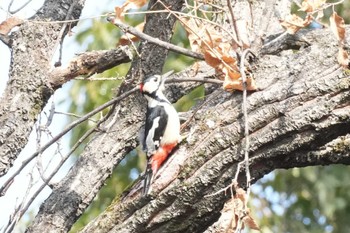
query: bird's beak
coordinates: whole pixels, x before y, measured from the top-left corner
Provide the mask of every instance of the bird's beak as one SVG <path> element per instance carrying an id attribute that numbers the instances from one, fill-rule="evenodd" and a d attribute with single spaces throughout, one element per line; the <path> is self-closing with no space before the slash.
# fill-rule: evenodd
<path id="1" fill-rule="evenodd" d="M 174 70 L 172 70 L 166 73 L 161 76 L 162 84 L 164 87 L 165 80 L 174 73 Z"/>

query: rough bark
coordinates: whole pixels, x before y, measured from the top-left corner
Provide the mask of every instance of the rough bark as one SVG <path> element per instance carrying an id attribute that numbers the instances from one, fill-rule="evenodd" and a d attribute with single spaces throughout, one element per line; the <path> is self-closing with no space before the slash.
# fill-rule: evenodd
<path id="1" fill-rule="evenodd" d="M 348 132 L 350 125 L 350 77 L 336 62 L 337 42 L 328 29 L 310 31 L 304 34 L 311 45 L 296 52 L 288 50 L 276 55 L 264 55 L 258 58 L 254 72 L 257 83 L 261 90 L 250 94 L 248 98 L 248 105 L 250 132 L 250 169 L 253 182 L 275 169 L 335 164 L 350 164 L 350 136 Z M 218 96 L 208 103 L 197 113 L 188 130 L 187 140 L 181 144 L 179 149 L 163 169 L 153 185 L 154 195 L 144 198 L 138 193 L 125 197 L 119 202 L 114 203 L 102 214 L 85 228 L 84 232 L 217 232 L 217 221 L 224 203 L 230 197 L 223 192 L 215 196 L 204 196 L 214 193 L 230 184 L 235 174 L 238 162 L 243 160 L 244 136 L 242 106 L 242 95 L 239 91 L 232 94 L 217 90 Z M 240 185 L 245 187 L 245 176 L 242 170 L 240 178 Z"/>
<path id="2" fill-rule="evenodd" d="M 97 51 L 86 52 L 79 55 L 72 60 L 66 67 L 58 68 L 54 69 L 51 73 L 51 77 L 48 82 L 51 87 L 56 89 L 60 87 L 65 83 L 76 77 L 84 75 L 90 76 L 96 73 L 101 73 L 104 71 L 124 63 L 130 62 L 133 56 L 132 52 L 128 46 L 118 46 L 120 47 L 111 50 Z"/>
<path id="3" fill-rule="evenodd" d="M 22 149 L 27 143 L 29 135 L 38 116 L 46 104 L 53 92 L 48 83 L 49 76 L 47 71 L 50 70 L 50 64 L 54 51 L 55 46 L 67 32 L 61 32 L 64 24 L 42 24 L 28 21 L 21 25 L 17 31 L 11 34 L 11 62 L 9 74 L 9 81 L 0 101 L 0 176 L 5 175 Z M 43 6 L 32 19 L 39 21 L 46 21 L 50 20 L 54 21 L 66 19 L 68 12 L 72 19 L 78 19 L 84 4 L 84 0 L 65 0 L 57 1 L 51 0 L 45 2 Z"/>

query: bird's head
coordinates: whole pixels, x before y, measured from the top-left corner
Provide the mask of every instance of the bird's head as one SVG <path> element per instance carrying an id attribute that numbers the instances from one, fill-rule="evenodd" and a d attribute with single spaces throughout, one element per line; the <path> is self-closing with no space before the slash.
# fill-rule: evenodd
<path id="1" fill-rule="evenodd" d="M 162 93 L 164 89 L 164 85 L 166 78 L 170 76 L 173 72 L 174 71 L 172 71 L 162 75 L 153 75 L 145 79 L 143 83 L 140 86 L 141 93 L 149 96 L 153 96 L 158 94 L 156 93 Z"/>
<path id="2" fill-rule="evenodd" d="M 163 79 L 161 75 L 154 75 L 145 79 L 143 83 L 140 85 L 140 89 L 143 94 L 151 95 L 157 93 L 158 91 L 162 92 L 164 88 L 164 83 L 165 79 Z"/>

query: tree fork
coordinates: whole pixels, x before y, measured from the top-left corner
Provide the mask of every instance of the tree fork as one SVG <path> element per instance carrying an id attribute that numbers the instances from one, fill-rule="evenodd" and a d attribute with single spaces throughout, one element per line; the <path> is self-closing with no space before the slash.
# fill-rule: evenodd
<path id="1" fill-rule="evenodd" d="M 102 127 L 109 125 L 114 118 L 117 119 L 106 132 L 98 132 L 91 141 L 80 156 L 77 162 L 70 170 L 66 177 L 54 188 L 52 193 L 42 205 L 39 212 L 31 226 L 25 232 L 41 232 L 45 231 L 56 232 L 64 232 L 68 231 L 77 219 L 92 201 L 95 196 L 105 181 L 110 175 L 113 169 L 124 157 L 129 152 L 137 146 L 136 138 L 143 118 L 143 110 L 140 110 L 143 105 L 143 100 L 139 96 L 126 98 L 113 115 L 118 115 L 110 118 Z M 127 76 L 126 82 L 119 88 L 119 95 L 133 88 L 135 84 L 140 82 L 142 78 L 153 74 L 157 74 L 161 73 L 168 51 L 156 45 L 145 42 L 141 42 L 139 49 L 139 53 L 141 57 L 134 60 Z M 173 26 L 175 22 L 174 17 L 168 17 L 167 13 L 154 14 L 147 15 L 144 32 L 165 41 L 170 41 L 173 31 Z M 169 0 L 163 2 L 175 10 L 180 10 L 184 1 Z M 155 1 L 150 1 L 148 5 L 154 10 L 158 9 L 161 5 Z"/>

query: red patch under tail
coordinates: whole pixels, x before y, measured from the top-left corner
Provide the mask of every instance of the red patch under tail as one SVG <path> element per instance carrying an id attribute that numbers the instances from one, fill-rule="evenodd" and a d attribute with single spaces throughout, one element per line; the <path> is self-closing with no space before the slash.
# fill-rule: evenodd
<path id="1" fill-rule="evenodd" d="M 153 174 L 155 175 L 158 170 L 167 158 L 172 150 L 176 147 L 177 143 L 176 142 L 174 143 L 166 144 L 161 146 L 155 153 L 152 157 L 151 165 Z"/>

